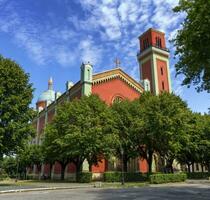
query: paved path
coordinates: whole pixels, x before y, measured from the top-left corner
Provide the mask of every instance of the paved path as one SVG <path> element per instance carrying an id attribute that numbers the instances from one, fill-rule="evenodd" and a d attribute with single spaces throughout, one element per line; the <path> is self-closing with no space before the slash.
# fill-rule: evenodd
<path id="1" fill-rule="evenodd" d="M 210 184 L 189 184 L 187 185 L 183 185 L 165 186 L 163 185 L 159 187 L 158 186 L 152 187 L 131 188 L 125 189 L 100 189 L 98 188 L 74 189 L 51 191 L 28 192 L 22 193 L 0 194 L 0 200 L 38 200 L 36 199 L 43 200 L 41 199 L 48 200 L 58 200 L 56 199 L 63 200 L 103 200 L 210 200 Z"/>
<path id="2" fill-rule="evenodd" d="M 93 188 L 93 187 L 98 184 L 90 183 L 91 184 L 82 183 L 68 183 L 62 182 L 64 183 L 54 182 L 43 182 L 23 181 L 19 181 L 16 183 L 12 181 L 6 182 L 0 182 L 0 196 L 2 193 L 15 192 L 15 191 L 20 192 L 26 190 L 28 191 L 33 190 L 43 190 L 52 189 L 50 190 L 57 189 L 68 189 L 85 188 Z"/>

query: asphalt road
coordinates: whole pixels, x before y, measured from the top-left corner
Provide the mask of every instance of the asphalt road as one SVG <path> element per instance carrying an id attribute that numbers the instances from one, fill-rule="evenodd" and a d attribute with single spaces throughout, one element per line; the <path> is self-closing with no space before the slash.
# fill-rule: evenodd
<path id="1" fill-rule="evenodd" d="M 20 193 L 2 194 L 0 196 L 0 200 L 38 200 L 36 199 L 43 200 L 41 199 L 48 200 L 106 200 L 123 200 L 127 199 L 132 200 L 169 200 L 200 200 L 210 200 L 210 185 L 197 185 L 195 186 L 182 186 L 177 187 L 177 186 L 170 187 L 166 186 L 156 187 L 143 187 L 139 188 L 117 189 L 96 189 L 98 188 L 81 189 L 55 190 L 51 191 L 29 192 Z"/>

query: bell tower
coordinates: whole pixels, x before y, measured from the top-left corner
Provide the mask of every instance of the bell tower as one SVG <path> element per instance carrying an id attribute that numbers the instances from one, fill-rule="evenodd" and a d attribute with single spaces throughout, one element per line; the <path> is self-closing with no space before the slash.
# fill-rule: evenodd
<path id="1" fill-rule="evenodd" d="M 140 51 L 137 56 L 138 57 L 140 72 L 140 80 L 144 80 L 148 79 L 150 83 L 150 89 L 153 94 L 157 95 L 161 92 L 164 91 L 171 92 L 171 84 L 169 64 L 169 51 L 166 47 L 165 40 L 165 35 L 164 33 L 154 29 L 151 28 L 148 30 L 140 36 L 139 37 L 140 47 Z"/>

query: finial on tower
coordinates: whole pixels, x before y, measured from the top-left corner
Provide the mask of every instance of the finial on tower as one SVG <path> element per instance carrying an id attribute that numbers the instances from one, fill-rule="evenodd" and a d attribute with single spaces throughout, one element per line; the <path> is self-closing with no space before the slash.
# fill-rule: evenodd
<path id="1" fill-rule="evenodd" d="M 115 62 L 115 67 L 118 68 L 119 68 L 121 63 L 119 59 L 117 57 L 114 62 Z"/>
<path id="2" fill-rule="evenodd" d="M 51 90 L 53 89 L 53 80 L 51 76 L 50 79 L 48 81 L 48 89 Z"/>

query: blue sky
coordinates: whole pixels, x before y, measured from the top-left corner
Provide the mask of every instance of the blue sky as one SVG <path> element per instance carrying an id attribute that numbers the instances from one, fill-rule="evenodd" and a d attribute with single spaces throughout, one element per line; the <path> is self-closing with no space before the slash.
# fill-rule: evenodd
<path id="1" fill-rule="evenodd" d="M 35 0 L 0 0 L 0 54 L 6 57 L 13 59 L 23 67 L 25 71 L 29 73 L 35 90 L 32 105 L 34 105 L 41 92 L 47 89 L 47 81 L 51 75 L 54 80 L 54 90 L 63 92 L 65 89 L 65 82 L 68 80 L 75 82 L 79 80 L 80 76 L 80 66 L 82 61 L 93 63 L 95 73 L 113 68 L 115 57 L 120 58 L 122 68 L 135 79 L 139 81 L 139 69 L 136 54 L 139 48 L 138 36 L 149 28 L 152 27 L 165 32 L 167 41 L 175 36 L 177 29 L 179 29 L 184 16 L 175 14 L 171 10 L 178 2 L 178 0 Z M 170 48 L 171 54 L 170 66 L 173 91 L 184 99 L 193 111 L 202 112 L 208 112 L 207 108 L 210 107 L 210 95 L 205 92 L 197 93 L 193 86 L 189 89 L 185 87 L 181 86 L 182 77 L 175 77 L 174 61 L 173 57 L 174 47 L 168 41 L 166 45 Z"/>

